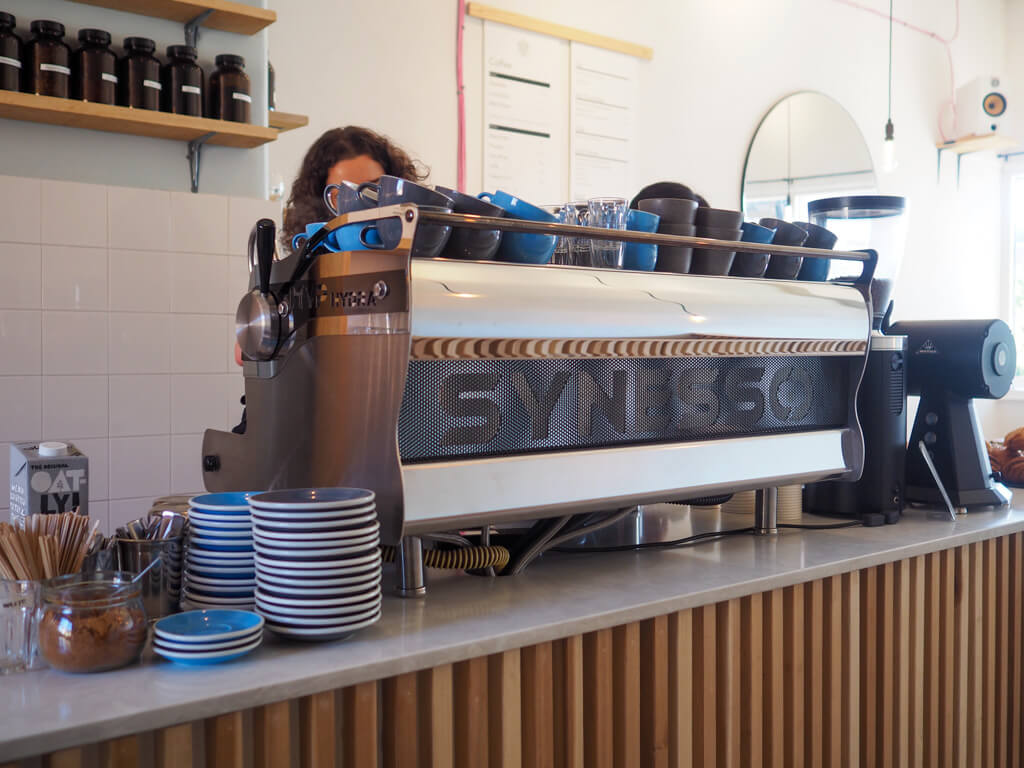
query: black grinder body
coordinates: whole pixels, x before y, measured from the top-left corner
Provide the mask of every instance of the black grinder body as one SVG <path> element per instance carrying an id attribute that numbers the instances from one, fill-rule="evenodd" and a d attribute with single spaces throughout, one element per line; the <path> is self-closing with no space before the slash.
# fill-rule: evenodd
<path id="1" fill-rule="evenodd" d="M 865 525 L 880 525 L 898 522 L 904 505 L 904 467 L 906 452 L 906 401 L 905 338 L 901 336 L 883 336 L 875 332 L 872 337 L 867 363 L 857 396 L 857 411 L 865 443 L 863 475 L 856 482 L 830 481 L 808 484 L 804 489 L 803 506 L 806 511 L 824 515 L 861 518 Z"/>
<path id="2" fill-rule="evenodd" d="M 908 394 L 921 396 L 907 451 L 906 468 L 906 493 L 908 502 L 932 505 L 945 504 L 942 495 L 920 449 L 923 442 L 954 507 L 966 509 L 1006 504 L 1010 494 L 993 476 L 984 440 L 973 404 L 973 398 L 998 399 L 1005 395 L 1011 386 L 1016 367 L 1015 343 L 1009 327 L 1001 320 L 904 321 L 892 325 L 888 332 L 907 336 Z"/>

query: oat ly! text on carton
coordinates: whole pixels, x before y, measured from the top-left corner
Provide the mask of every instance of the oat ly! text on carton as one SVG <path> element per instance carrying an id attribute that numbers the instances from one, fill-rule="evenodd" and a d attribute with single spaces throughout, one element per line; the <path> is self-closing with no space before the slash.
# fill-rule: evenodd
<path id="1" fill-rule="evenodd" d="M 88 514 L 88 458 L 70 443 L 60 442 L 25 442 L 10 444 L 10 505 L 11 521 L 17 523 L 29 515 L 37 513 L 46 514 L 68 512 L 78 507 L 81 514 Z"/>

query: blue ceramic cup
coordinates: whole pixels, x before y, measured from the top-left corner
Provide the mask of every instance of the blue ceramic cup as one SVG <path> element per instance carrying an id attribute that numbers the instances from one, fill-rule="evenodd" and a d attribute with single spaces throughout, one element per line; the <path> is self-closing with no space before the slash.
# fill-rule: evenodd
<path id="1" fill-rule="evenodd" d="M 337 229 L 328 236 L 322 244 L 328 250 L 333 252 L 383 249 L 385 247 L 381 237 L 373 222 L 356 222 Z M 316 222 L 306 225 L 305 233 L 300 233 L 294 236 L 292 242 L 292 248 L 295 253 L 302 247 L 303 243 L 325 226 L 325 222 Z"/>
<path id="2" fill-rule="evenodd" d="M 530 264 L 548 264 L 557 244 L 557 236 L 530 233 L 512 232 L 504 232 L 495 258 L 499 261 Z M 557 217 L 502 190 L 492 193 L 483 192 L 477 197 L 485 200 L 505 210 L 507 218 L 549 223 L 558 223 Z"/>
<path id="3" fill-rule="evenodd" d="M 807 231 L 808 235 L 803 247 L 831 250 L 837 241 L 837 235 L 825 228 L 806 222 L 795 222 L 796 226 Z M 804 258 L 797 279 L 809 281 L 825 281 L 828 275 L 831 259 L 811 258 Z"/>
<path id="4" fill-rule="evenodd" d="M 657 259 L 657 245 L 645 243 L 627 243 L 625 248 L 623 268 L 627 270 L 652 271 L 655 267 Z M 626 230 L 650 233 L 656 233 L 660 220 L 660 215 L 632 208 L 628 213 Z"/>
<path id="5" fill-rule="evenodd" d="M 729 274 L 735 276 L 759 278 L 764 276 L 770 258 L 770 254 L 763 254 L 744 252 L 736 252 Z M 776 229 L 745 221 L 741 226 L 741 241 L 765 244 L 771 243 Z"/>

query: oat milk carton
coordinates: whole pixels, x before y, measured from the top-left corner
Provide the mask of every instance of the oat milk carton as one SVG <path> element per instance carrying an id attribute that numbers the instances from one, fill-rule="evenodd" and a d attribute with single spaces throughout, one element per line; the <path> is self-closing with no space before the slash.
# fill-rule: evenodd
<path id="1" fill-rule="evenodd" d="M 25 442 L 10 444 L 10 510 L 12 522 L 18 522 L 26 516 L 37 513 L 47 514 L 71 511 L 77 506 L 81 514 L 88 514 L 88 458 L 71 444 L 63 442 Z"/>

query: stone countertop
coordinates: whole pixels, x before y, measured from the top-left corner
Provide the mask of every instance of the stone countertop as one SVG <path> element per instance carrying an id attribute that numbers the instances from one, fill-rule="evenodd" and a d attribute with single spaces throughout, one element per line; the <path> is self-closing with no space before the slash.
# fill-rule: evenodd
<path id="1" fill-rule="evenodd" d="M 735 536 L 678 549 L 548 556 L 516 577 L 489 579 L 458 574 L 439 576 L 431 571 L 427 598 L 420 600 L 385 597 L 382 621 L 345 641 L 322 643 L 285 642 L 267 631 L 265 643 L 253 654 L 222 666 L 185 668 L 147 654 L 142 664 L 104 674 L 75 676 L 47 670 L 0 677 L 0 763 L 145 731 L 586 632 L 846 572 L 1024 530 L 1024 497 L 1018 492 L 1010 509 L 973 513 L 949 523 L 920 510 L 911 511 L 895 526 L 806 531 L 786 530 L 774 537 Z M 740 515 L 722 515 L 726 527 L 743 527 L 750 520 Z M 394 583 L 394 571 L 385 570 L 385 587 Z M 807 522 L 835 522 L 806 517 Z"/>

